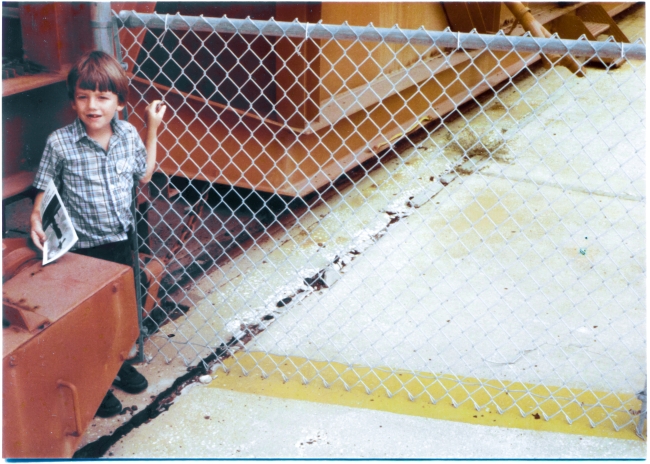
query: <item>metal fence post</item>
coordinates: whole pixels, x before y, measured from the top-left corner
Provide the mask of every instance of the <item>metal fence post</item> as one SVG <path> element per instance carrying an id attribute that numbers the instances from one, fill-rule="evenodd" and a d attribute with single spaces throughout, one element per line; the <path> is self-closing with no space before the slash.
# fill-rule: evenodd
<path id="1" fill-rule="evenodd" d="M 636 433 L 639 438 L 645 440 L 643 432 L 647 417 L 647 379 L 646 384 L 643 391 L 639 392 L 637 396 L 640 401 L 642 402 L 640 411 L 640 415 L 638 423 L 636 429 Z"/>
<path id="2" fill-rule="evenodd" d="M 114 55 L 113 44 L 111 33 L 113 26 L 111 15 L 110 2 L 93 2 L 90 7 L 91 19 L 91 28 L 93 32 L 94 48 L 105 52 L 111 55 Z"/>
<path id="3" fill-rule="evenodd" d="M 111 13 L 110 2 L 93 2 L 91 5 L 91 28 L 93 32 L 94 48 L 114 56 L 122 66 L 121 52 L 117 27 L 114 27 L 114 20 Z M 138 348 L 138 352 L 135 358 L 136 363 L 144 361 L 144 350 L 142 326 L 141 277 L 138 252 L 139 248 L 136 217 L 137 185 L 137 181 L 132 188 L 132 200 L 131 209 L 133 220 L 132 246 L 134 254 L 133 270 L 136 295 L 136 307 L 138 319 L 139 333 L 137 342 Z M 124 120 L 128 120 L 128 113 L 125 106 L 122 116 Z"/>

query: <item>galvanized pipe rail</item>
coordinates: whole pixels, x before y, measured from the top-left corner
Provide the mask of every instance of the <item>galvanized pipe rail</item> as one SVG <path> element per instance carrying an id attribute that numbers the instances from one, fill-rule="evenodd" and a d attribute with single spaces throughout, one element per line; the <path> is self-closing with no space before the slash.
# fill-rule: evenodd
<path id="1" fill-rule="evenodd" d="M 110 3 L 104 2 L 93 2 L 90 8 L 91 18 L 90 25 L 93 32 L 93 41 L 94 49 L 102 51 L 116 57 L 121 64 L 122 62 L 121 51 L 115 40 L 111 15 Z M 139 334 L 136 343 L 138 347 L 138 351 L 134 359 L 137 362 L 144 362 L 144 340 L 142 331 L 143 323 L 143 306 L 141 296 L 141 275 L 138 256 L 138 252 L 140 247 L 137 232 L 131 233 L 132 250 L 135 256 L 133 264 L 134 282 L 135 287 Z M 132 199 L 130 208 L 133 220 L 132 226 L 134 231 L 137 231 L 137 222 L 136 217 L 137 204 L 138 182 L 135 180 L 132 190 Z M 125 106 L 122 116 L 124 120 L 128 120 L 128 113 Z"/>
<path id="2" fill-rule="evenodd" d="M 428 31 L 423 28 L 415 30 L 400 29 L 396 25 L 392 28 L 374 28 L 369 32 L 366 27 L 343 25 L 312 24 L 299 22 L 263 21 L 247 19 L 213 18 L 191 16 L 147 14 L 130 11 L 121 11 L 116 19 L 120 27 L 133 28 L 146 27 L 153 29 L 205 32 L 233 33 L 304 39 L 308 38 L 313 39 L 358 40 L 364 42 L 379 42 L 450 48 L 461 48 L 467 50 L 486 49 L 505 52 L 512 51 L 528 53 L 543 53 L 547 55 L 563 55 L 570 53 L 575 57 L 590 58 L 596 56 L 605 59 L 623 58 L 637 60 L 646 60 L 646 47 L 642 42 L 627 44 L 611 42 L 595 42 L 586 40 L 564 40 L 556 37 L 548 38 L 535 38 L 528 36 L 507 36 L 501 32 L 495 35 L 453 32 L 448 28 L 443 31 Z"/>
<path id="3" fill-rule="evenodd" d="M 94 49 L 103 51 L 113 56 L 113 43 L 111 33 L 112 25 L 110 4 L 103 2 L 93 2 L 90 6 L 90 11 L 91 17 L 90 24 L 93 35 Z"/>

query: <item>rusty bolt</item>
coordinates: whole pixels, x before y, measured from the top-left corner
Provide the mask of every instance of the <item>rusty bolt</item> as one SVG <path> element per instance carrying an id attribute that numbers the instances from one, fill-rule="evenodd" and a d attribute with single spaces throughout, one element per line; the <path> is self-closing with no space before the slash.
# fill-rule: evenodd
<path id="1" fill-rule="evenodd" d="M 9 365 L 10 367 L 14 367 L 17 366 L 17 362 L 14 356 L 10 356 L 9 359 Z"/>

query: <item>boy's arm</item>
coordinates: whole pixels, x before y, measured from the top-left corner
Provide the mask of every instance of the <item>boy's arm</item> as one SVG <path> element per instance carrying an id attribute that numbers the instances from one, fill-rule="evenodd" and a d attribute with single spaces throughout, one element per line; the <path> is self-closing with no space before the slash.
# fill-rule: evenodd
<path id="1" fill-rule="evenodd" d="M 44 191 L 39 191 L 36 196 L 34 200 L 34 204 L 32 212 L 30 219 L 31 227 L 31 237 L 35 245 L 41 250 L 43 250 L 43 244 L 46 239 L 46 237 L 42 228 L 41 215 L 41 206 L 44 194 Z"/>
<path id="2" fill-rule="evenodd" d="M 140 183 L 145 184 L 150 181 L 156 166 L 157 148 L 157 131 L 166 110 L 166 106 L 159 100 L 155 100 L 146 108 L 147 131 L 145 143 L 146 151 L 146 168 L 145 173 L 140 180 Z"/>
<path id="3" fill-rule="evenodd" d="M 32 212 L 30 218 L 30 236 L 36 247 L 42 250 L 46 237 L 43 230 L 41 218 L 41 208 L 45 190 L 50 179 L 60 179 L 62 162 L 62 158 L 59 139 L 56 132 L 48 137 L 33 185 L 37 191 L 34 201 Z"/>

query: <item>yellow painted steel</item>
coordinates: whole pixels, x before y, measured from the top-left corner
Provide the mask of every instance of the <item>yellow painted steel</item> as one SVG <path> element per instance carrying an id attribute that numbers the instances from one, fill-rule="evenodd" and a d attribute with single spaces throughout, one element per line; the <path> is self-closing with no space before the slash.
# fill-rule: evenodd
<path id="1" fill-rule="evenodd" d="M 340 363 L 311 361 L 304 358 L 279 356 L 258 352 L 238 353 L 222 362 L 227 373 L 219 370 L 210 387 L 287 399 L 301 400 L 490 426 L 496 426 L 612 438 L 637 440 L 634 424 L 629 424 L 617 432 L 610 421 L 592 428 L 589 418 L 595 423 L 605 419 L 608 409 L 615 423 L 624 424 L 629 417 L 625 409 L 639 409 L 641 403 L 634 395 L 605 392 L 583 392 L 561 387 L 555 387 L 500 380 L 488 380 L 442 374 L 401 372 L 394 370 L 344 365 Z M 433 405 L 431 398 L 442 398 Z M 457 406 L 453 406 L 451 396 L 455 399 Z"/>

